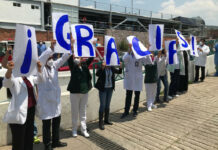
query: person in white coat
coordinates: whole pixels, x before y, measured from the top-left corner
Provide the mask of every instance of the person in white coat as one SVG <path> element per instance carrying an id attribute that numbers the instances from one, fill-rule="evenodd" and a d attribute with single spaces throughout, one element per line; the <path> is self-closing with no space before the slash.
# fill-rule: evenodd
<path id="1" fill-rule="evenodd" d="M 148 63 L 151 63 L 150 57 L 149 57 L 138 59 L 137 60 L 132 51 L 132 45 L 129 45 L 130 49 L 123 57 L 123 59 L 125 67 L 124 84 L 124 89 L 126 90 L 125 109 L 124 113 L 122 114 L 121 119 L 122 119 L 129 115 L 130 105 L 131 107 L 131 102 L 133 91 L 135 92 L 135 96 L 133 110 L 133 116 L 135 117 L 137 116 L 137 112 L 139 105 L 140 92 L 142 91 L 143 85 L 143 79 L 142 66 Z"/>
<path id="2" fill-rule="evenodd" d="M 55 41 L 52 41 L 51 48 L 49 48 L 45 51 L 44 51 L 40 57 L 40 62 L 42 62 L 43 69 L 42 70 L 43 78 L 44 78 L 43 82 L 38 85 L 38 100 L 37 109 L 39 117 L 42 121 L 43 125 L 43 141 L 45 148 L 45 150 L 50 150 L 53 148 L 58 147 L 62 147 L 67 146 L 67 144 L 62 142 L 60 142 L 59 135 L 59 131 L 61 119 L 61 101 L 60 99 L 61 95 L 61 91 L 58 79 L 58 69 L 67 61 L 71 54 L 63 54 L 63 56 L 55 61 L 54 62 L 52 57 L 54 49 Z M 52 127 L 52 141 L 51 138 L 51 125 Z"/>
<path id="3" fill-rule="evenodd" d="M 3 86 L 10 89 L 12 96 L 8 109 L 3 119 L 4 122 L 8 123 L 11 129 L 12 137 L 12 149 L 15 150 L 32 150 L 33 148 L 33 142 L 34 132 L 33 134 L 34 126 L 34 120 L 35 112 L 36 98 L 37 98 L 35 86 L 43 80 L 42 78 L 41 71 L 41 65 L 39 61 L 37 64 L 38 72 L 38 76 L 20 77 L 15 77 L 12 75 L 12 71 L 14 67 L 14 62 L 10 61 L 7 64 L 7 71 L 4 78 L 3 82 Z"/>
<path id="4" fill-rule="evenodd" d="M 205 78 L 205 68 L 207 59 L 207 55 L 210 51 L 209 47 L 206 45 L 205 44 L 205 39 L 201 39 L 198 47 L 198 51 L 199 57 L 195 57 L 195 62 L 194 60 L 195 68 L 195 78 L 194 82 L 198 82 L 199 78 L 199 71 L 201 67 L 201 79 L 200 77 L 201 82 L 203 82 Z"/>

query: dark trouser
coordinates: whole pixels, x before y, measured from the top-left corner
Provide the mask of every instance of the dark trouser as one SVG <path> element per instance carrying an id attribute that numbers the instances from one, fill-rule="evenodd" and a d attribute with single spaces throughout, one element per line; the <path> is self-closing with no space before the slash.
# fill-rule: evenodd
<path id="1" fill-rule="evenodd" d="M 127 90 L 126 93 L 125 110 L 125 113 L 128 114 L 130 109 L 131 104 L 132 96 L 133 91 Z M 135 96 L 133 110 L 135 112 L 137 112 L 139 105 L 139 103 L 140 91 L 135 91 Z"/>
<path id="2" fill-rule="evenodd" d="M 184 92 L 188 91 L 188 76 L 186 75 L 180 75 L 179 79 L 180 77 L 179 81 L 178 92 Z"/>
<path id="3" fill-rule="evenodd" d="M 99 91 L 100 103 L 99 113 L 100 111 L 102 114 L 105 110 L 109 110 L 110 108 L 110 104 L 112 96 L 113 90 L 113 88 L 104 88 L 106 89 L 102 92 L 103 91 Z"/>
<path id="4" fill-rule="evenodd" d="M 9 124 L 11 129 L 12 135 L 12 150 L 32 150 L 33 148 L 33 141 L 34 133 L 33 135 L 34 125 L 35 107 L 32 107 L 28 109 L 27 114 L 26 122 L 23 124 Z"/>
<path id="5" fill-rule="evenodd" d="M 185 69 L 185 75 L 180 75 L 179 83 L 178 90 L 180 92 L 184 92 L 188 91 L 188 85 L 189 77 L 188 66 L 189 64 L 188 59 L 188 55 L 186 51 L 183 51 L 184 55 L 184 63 L 185 67 L 184 65 Z"/>
<path id="6" fill-rule="evenodd" d="M 164 85 L 164 100 L 167 100 L 168 94 L 168 83 L 167 74 L 164 76 L 160 76 L 157 83 L 157 89 L 156 100 L 159 100 L 159 98 L 161 87 L 161 80 Z"/>
<path id="7" fill-rule="evenodd" d="M 59 131 L 61 119 L 61 116 L 58 116 L 58 117 L 46 120 L 41 121 L 43 122 L 43 143 L 46 145 L 51 144 L 51 122 L 52 124 L 52 143 L 56 143 L 59 142 Z"/>
<path id="8" fill-rule="evenodd" d="M 201 78 L 200 78 L 202 82 L 205 78 L 205 67 L 199 66 L 195 66 L 195 81 L 198 81 L 199 79 L 199 71 L 201 67 Z"/>
<path id="9" fill-rule="evenodd" d="M 177 89 L 179 81 L 179 76 L 180 70 L 179 69 L 175 69 L 174 73 L 170 73 L 171 77 L 171 82 L 169 88 L 169 96 L 175 96 L 176 95 L 178 90 Z"/>
<path id="10" fill-rule="evenodd" d="M 1 90 L 3 84 L 2 81 L 3 83 L 3 78 L 1 76 L 0 78 L 0 88 Z"/>

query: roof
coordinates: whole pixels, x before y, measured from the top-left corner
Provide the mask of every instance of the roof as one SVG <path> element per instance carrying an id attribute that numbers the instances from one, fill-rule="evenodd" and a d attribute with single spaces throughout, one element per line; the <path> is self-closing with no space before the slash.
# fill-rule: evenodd
<path id="1" fill-rule="evenodd" d="M 189 18 L 178 16 L 180 17 L 176 17 L 172 19 L 178 21 L 179 21 L 183 24 L 194 26 L 200 26 L 205 25 L 205 21 L 200 17 L 197 17 Z"/>

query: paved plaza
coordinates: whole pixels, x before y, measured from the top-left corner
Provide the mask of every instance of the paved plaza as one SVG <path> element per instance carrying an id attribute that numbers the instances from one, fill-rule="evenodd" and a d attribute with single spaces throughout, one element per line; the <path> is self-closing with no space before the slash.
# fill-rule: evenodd
<path id="1" fill-rule="evenodd" d="M 189 92 L 173 100 L 168 105 L 167 103 L 159 104 L 157 109 L 156 109 L 151 112 L 147 112 L 145 106 L 145 102 L 140 103 L 139 115 L 135 118 L 132 117 L 132 114 L 122 121 L 120 118 L 123 110 L 111 114 L 111 119 L 115 125 L 111 126 L 107 126 L 104 131 L 98 130 L 98 121 L 90 122 L 88 125 L 91 137 L 87 139 L 79 135 L 77 138 L 72 138 L 70 129 L 61 132 L 61 140 L 68 143 L 68 147 L 60 148 L 60 150 L 96 150 L 100 149 L 111 150 L 120 150 L 124 149 L 133 150 L 141 150 L 145 149 L 156 150 L 193 150 L 191 149 L 200 150 L 214 150 L 218 149 L 218 78 L 212 77 L 208 77 L 203 83 L 189 85 Z M 41 143 L 34 146 L 34 150 L 43 150 L 43 144 Z M 11 149 L 10 145 L 5 147 L 1 147 L 0 150 L 7 150 Z"/>

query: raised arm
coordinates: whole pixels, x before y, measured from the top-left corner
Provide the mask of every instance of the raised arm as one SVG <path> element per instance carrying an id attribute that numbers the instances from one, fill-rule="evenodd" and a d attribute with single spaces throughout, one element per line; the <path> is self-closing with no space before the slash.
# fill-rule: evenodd
<path id="1" fill-rule="evenodd" d="M 117 69 L 114 67 L 112 67 L 114 73 L 119 74 L 123 73 L 122 72 L 122 62 L 120 62 L 120 64 L 119 69 Z"/>
<path id="2" fill-rule="evenodd" d="M 12 49 L 10 48 L 8 48 L 5 55 L 2 60 L 2 67 L 7 69 L 8 59 L 11 55 L 12 51 Z"/>
<path id="3" fill-rule="evenodd" d="M 88 58 L 88 60 L 86 62 L 87 66 L 89 66 L 92 62 L 94 59 L 94 57 L 92 57 Z"/>
<path id="4" fill-rule="evenodd" d="M 6 75 L 5 73 L 5 77 L 3 81 L 3 86 L 7 88 L 12 88 L 14 84 L 14 78 L 12 74 L 12 71 L 14 67 L 14 65 L 13 61 L 9 61 L 6 66 L 7 70 Z"/>
<path id="5" fill-rule="evenodd" d="M 67 60 L 68 60 L 71 55 L 72 54 L 65 53 L 62 57 L 55 61 L 54 62 L 54 66 L 57 71 Z"/>
<path id="6" fill-rule="evenodd" d="M 106 64 L 105 62 L 101 62 L 103 63 L 100 65 L 98 65 L 98 69 L 96 73 L 96 76 L 99 76 L 97 77 L 101 76 L 101 75 L 105 68 Z"/>
<path id="7" fill-rule="evenodd" d="M 46 48 L 48 49 L 40 55 L 42 56 L 39 57 L 40 62 L 42 66 L 45 66 L 48 59 L 48 58 L 54 54 L 54 47 L 56 43 L 56 41 L 54 40 L 52 41 L 51 42 L 51 47 L 50 48 Z"/>
<path id="8" fill-rule="evenodd" d="M 142 64 L 145 65 L 149 64 L 153 64 L 152 60 L 151 59 L 150 55 L 145 56 L 147 57 L 140 59 L 142 60 Z"/>
<path id="9" fill-rule="evenodd" d="M 38 84 L 44 82 L 45 80 L 42 73 L 42 68 L 41 70 L 42 66 L 39 60 L 37 63 L 37 69 L 38 73 L 37 76 L 34 76 L 33 79 L 34 84 Z"/>
<path id="10" fill-rule="evenodd" d="M 68 64 L 70 68 L 71 69 L 75 67 L 74 58 L 74 57 L 75 56 L 71 55 L 68 60 Z"/>
<path id="11" fill-rule="evenodd" d="M 42 66 L 45 66 L 47 61 L 49 57 L 53 55 L 54 53 L 51 48 L 47 48 L 47 50 L 43 52 L 39 58 L 40 61 Z"/>

